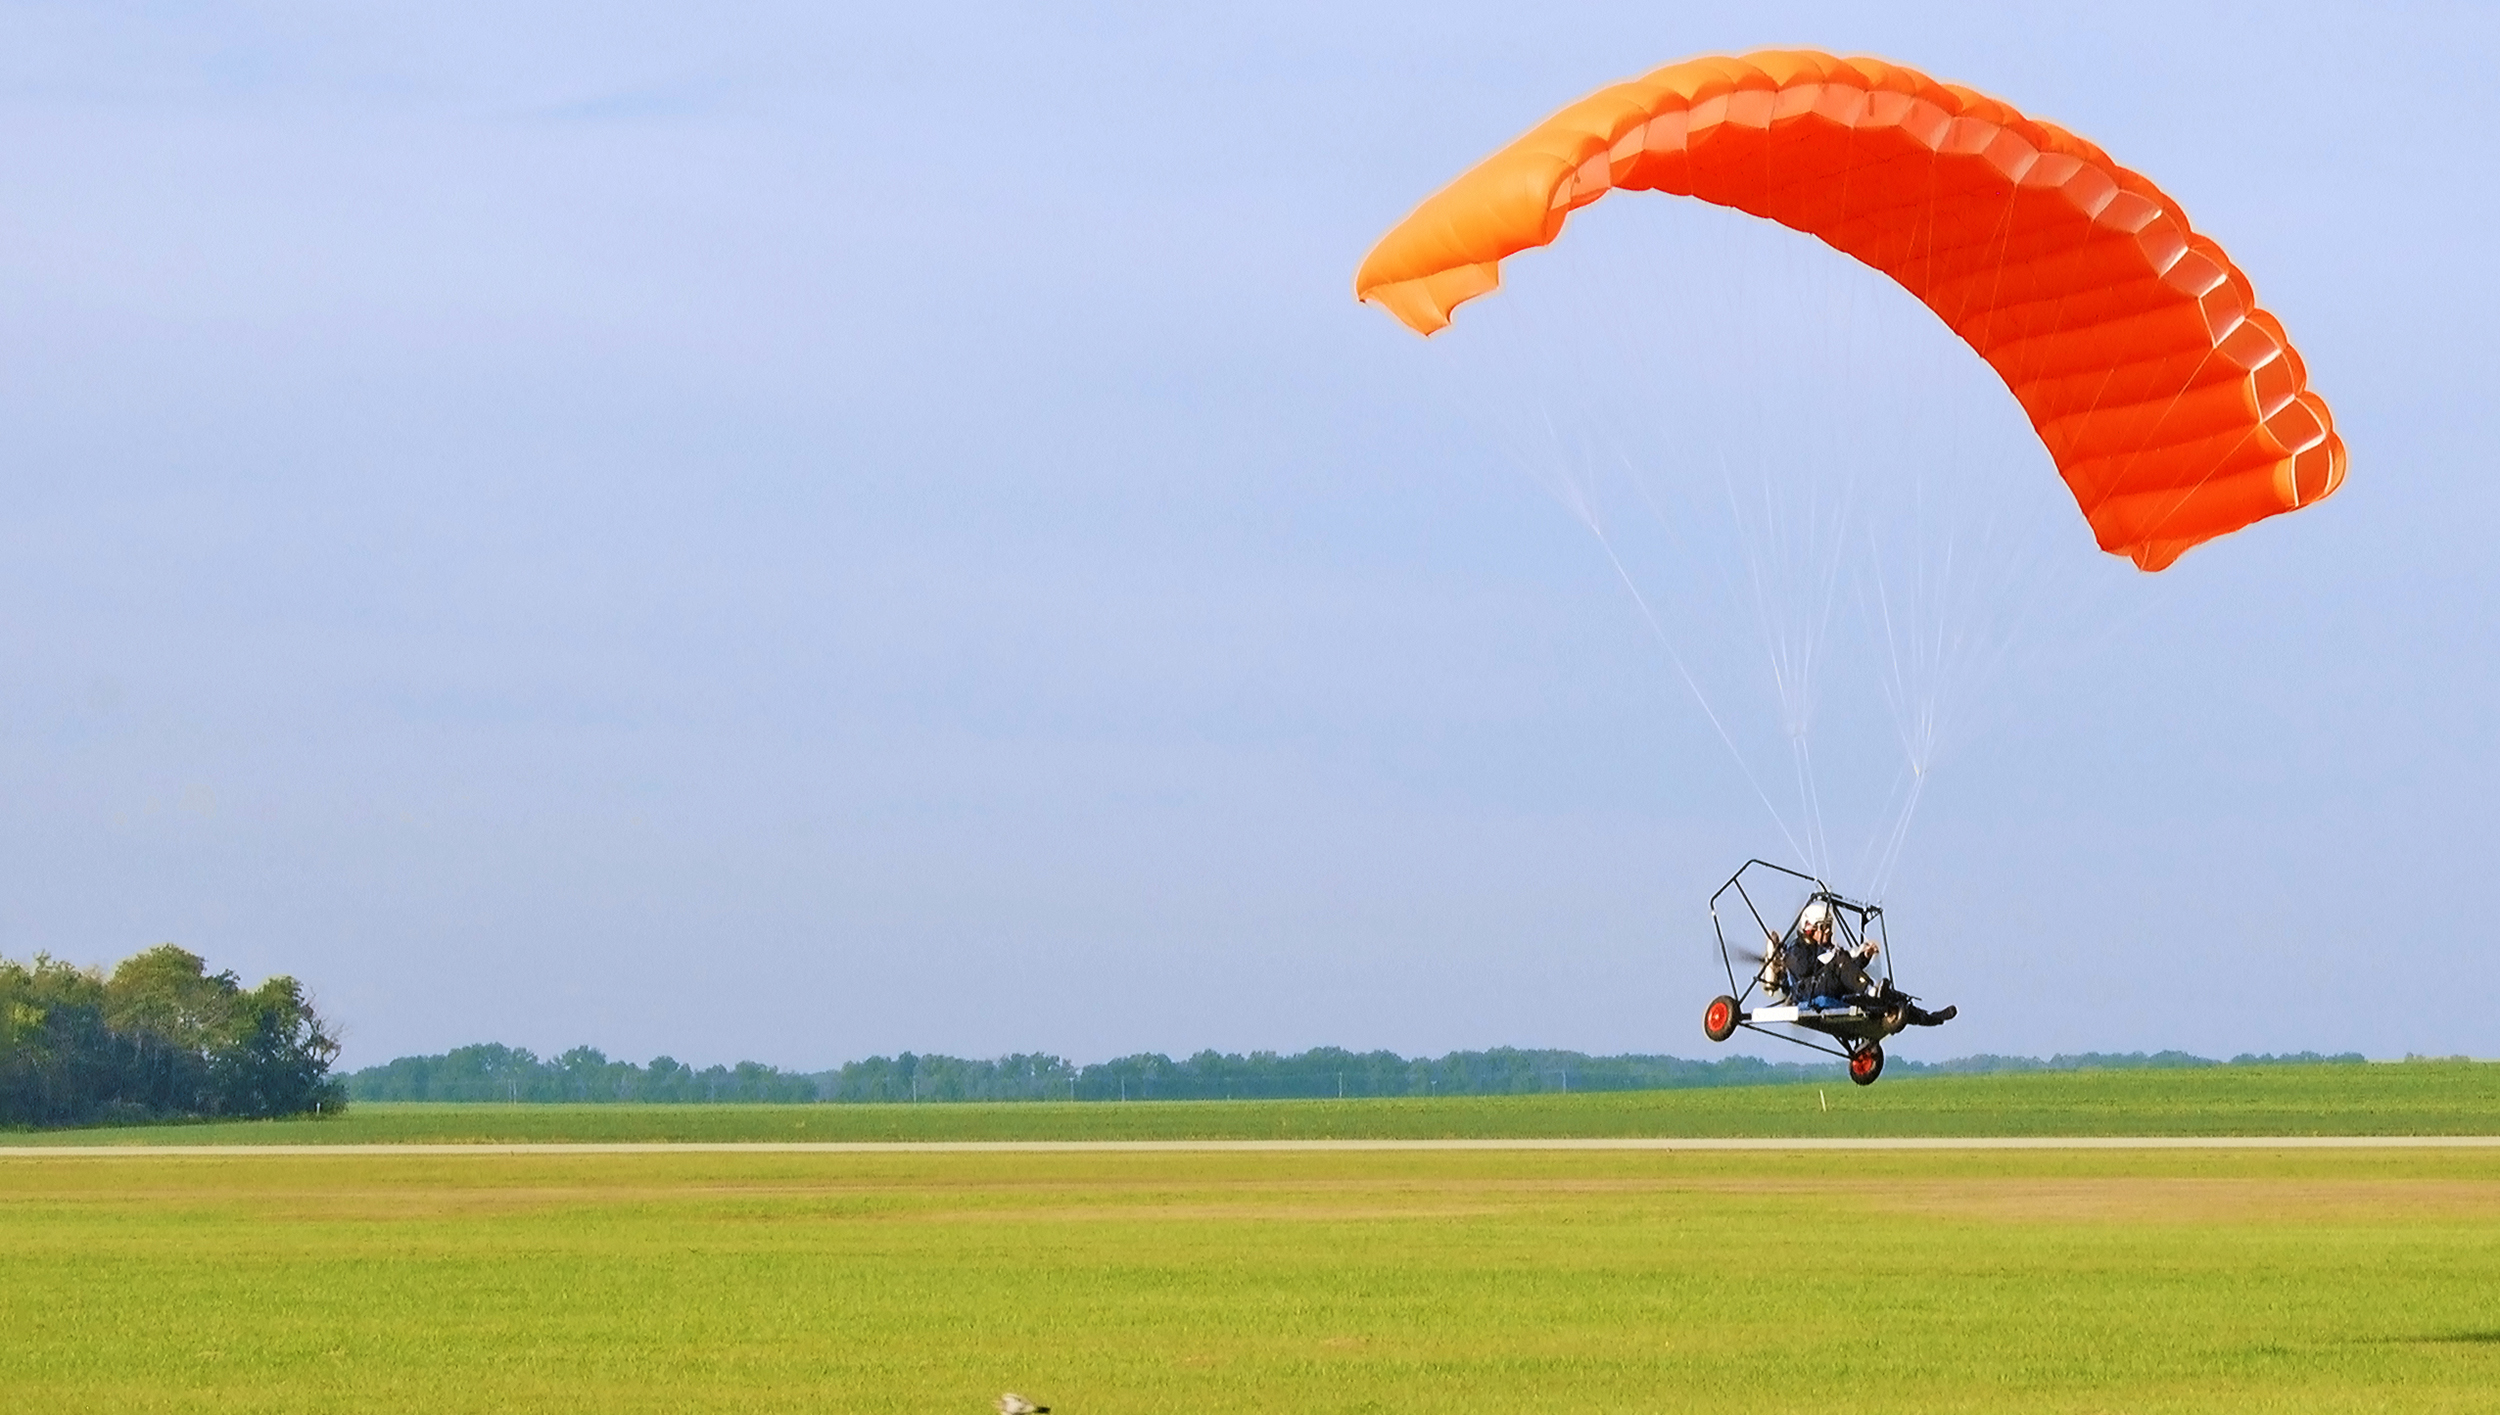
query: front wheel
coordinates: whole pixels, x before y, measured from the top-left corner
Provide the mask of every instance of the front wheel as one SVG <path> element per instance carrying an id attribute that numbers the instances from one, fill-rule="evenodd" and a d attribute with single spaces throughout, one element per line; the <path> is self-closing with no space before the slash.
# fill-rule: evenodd
<path id="1" fill-rule="evenodd" d="M 1724 1042 L 1732 1036 L 1738 1025 L 1738 1011 L 1736 999 L 1722 994 L 1710 1002 L 1705 1010 L 1704 1025 L 1705 1034 L 1712 1042 Z"/>
<path id="2" fill-rule="evenodd" d="M 1852 1082 L 1860 1086 L 1871 1086 L 1879 1077 L 1884 1067 L 1884 1054 L 1880 1045 L 1870 1044 L 1849 1056 L 1847 1069 Z"/>

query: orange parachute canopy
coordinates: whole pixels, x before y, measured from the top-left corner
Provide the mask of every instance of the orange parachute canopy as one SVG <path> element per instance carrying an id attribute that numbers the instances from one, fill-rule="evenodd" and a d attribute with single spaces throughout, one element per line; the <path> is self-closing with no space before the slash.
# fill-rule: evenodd
<path id="1" fill-rule="evenodd" d="M 1975 92 L 1881 61 L 1800 50 L 1691 60 L 1598 92 L 1556 114 L 1425 201 L 1372 249 L 1357 274 L 1356 293 L 1427 336 L 1446 325 L 1456 304 L 1495 289 L 1504 256 L 1555 240 L 1569 212 L 1615 189 L 1658 190 L 1735 208 L 1807 233 L 1891 277 L 1930 308 L 1997 371 L 2025 409 L 2104 549 L 2159 571 L 2192 546 L 2329 495 L 2344 479 L 2345 449 L 2278 321 L 2256 305 L 2248 279 L 2161 191 L 2081 138 Z"/>

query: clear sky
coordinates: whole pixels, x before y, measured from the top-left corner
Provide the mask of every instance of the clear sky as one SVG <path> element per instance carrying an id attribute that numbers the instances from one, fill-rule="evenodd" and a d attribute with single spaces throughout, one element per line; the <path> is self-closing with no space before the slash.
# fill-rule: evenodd
<path id="1" fill-rule="evenodd" d="M 169 939 L 247 974 L 295 973 L 346 1028 L 351 1066 L 478 1040 L 812 1067 L 901 1048 L 971 1054 L 1524 1045 L 1705 1054 L 1709 888 L 1779 838 L 1581 526 L 1453 416 L 1420 342 L 1348 294 L 1360 253 L 1422 195 L 1551 109 L 1603 83 L 1699 52 L 1792 44 L 1889 56 L 2068 124 L 2159 181 L 2242 262 L 2299 344 L 2352 449 L 2350 484 L 2331 502 L 2188 557 L 2115 644 L 2012 695 L 1936 781 L 1888 894 L 1905 981 L 1966 1015 L 1902 1055 L 2140 1048 L 2500 1053 L 2489 1007 L 2499 592 L 2492 93 L 2500 14 L 2485 6 L 1621 4 L 1181 7 L 9 4 L 0 33 L 0 953 L 105 962 Z"/>

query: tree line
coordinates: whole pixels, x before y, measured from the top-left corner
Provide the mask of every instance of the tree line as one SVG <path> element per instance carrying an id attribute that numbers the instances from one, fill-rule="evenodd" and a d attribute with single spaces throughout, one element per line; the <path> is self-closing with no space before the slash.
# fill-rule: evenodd
<path id="1" fill-rule="evenodd" d="M 983 1060 L 917 1053 L 873 1057 L 817 1073 L 787 1071 L 750 1061 L 698 1070 L 665 1055 L 642 1067 L 582 1046 L 544 1060 L 525 1049 L 482 1043 L 439 1055 L 405 1057 L 349 1075 L 350 1094 L 360 1100 L 511 1101 L 806 1101 L 851 1102 L 1203 1099 L 1257 1099 L 1507 1094 L 1565 1090 L 1620 1090 L 1765 1083 L 1832 1069 L 1738 1057 L 1700 1063 L 1662 1056 L 1593 1057 L 1577 1052 L 1500 1049 L 1410 1060 L 1388 1051 L 1361 1053 L 1325 1047 L 1295 1054 L 1204 1052 L 1179 1060 L 1151 1052 L 1087 1065 L 1039 1052 Z"/>
<path id="2" fill-rule="evenodd" d="M 431 1056 L 405 1057 L 349 1075 L 350 1095 L 370 1101 L 824 1101 L 829 1102 L 1228 1099 L 1472 1095 L 1756 1084 L 1832 1070 L 1743 1057 L 1697 1062 L 1662 1056 L 1592 1057 L 1578 1052 L 1499 1049 L 1409 1060 L 1389 1051 L 1362 1053 L 1324 1047 L 1296 1054 L 1203 1052 L 1182 1060 L 1146 1053 L 1087 1065 L 1039 1052 L 983 1060 L 914 1053 L 874 1057 L 815 1073 L 786 1071 L 751 1061 L 697 1070 L 665 1055 L 642 1067 L 582 1046 L 544 1060 L 525 1049 L 485 1043 Z"/>
<path id="3" fill-rule="evenodd" d="M 1766 1061 L 1745 1055 L 1704 1061 L 1649 1055 L 1592 1056 L 1574 1051 L 1501 1048 L 1409 1059 L 1390 1052 L 1319 1048 L 1295 1054 L 1201 1052 L 1181 1060 L 1150 1052 L 1082 1066 L 1049 1053 L 1018 1054 L 985 1060 L 912 1053 L 873 1057 L 820 1072 L 788 1071 L 751 1061 L 696 1069 L 665 1055 L 642 1067 L 582 1046 L 545 1060 L 523 1048 L 481 1043 L 437 1055 L 405 1057 L 349 1075 L 350 1095 L 368 1101 L 643 1102 L 748 1102 L 1079 1101 L 1361 1098 L 1643 1090 L 1839 1080 L 1838 1064 Z M 1981 1056 L 1934 1063 L 1894 1062 L 1902 1073 L 2099 1069 L 2363 1060 L 2359 1054 L 2242 1055 L 2226 1063 L 2181 1052 L 2065 1055 L 2049 1058 Z"/>
<path id="4" fill-rule="evenodd" d="M 187 1118 L 265 1118 L 340 1108 L 347 1088 L 329 1073 L 340 1044 L 295 978 L 278 975 L 248 990 L 231 970 L 211 974 L 201 957 L 168 943 L 126 959 L 109 972 L 78 967 L 39 953 L 26 964 L 0 957 L 0 1126 L 48 1126 L 140 1122 Z"/>
<path id="5" fill-rule="evenodd" d="M 353 1099 L 377 1101 L 556 1102 L 813 1102 L 822 1099 L 815 1077 L 749 1061 L 696 1069 L 663 1054 L 645 1066 L 608 1059 L 599 1049 L 582 1046 L 544 1060 L 525 1048 L 483 1044 L 456 1048 L 446 1054 L 403 1057 L 351 1073 L 345 1080 Z"/>

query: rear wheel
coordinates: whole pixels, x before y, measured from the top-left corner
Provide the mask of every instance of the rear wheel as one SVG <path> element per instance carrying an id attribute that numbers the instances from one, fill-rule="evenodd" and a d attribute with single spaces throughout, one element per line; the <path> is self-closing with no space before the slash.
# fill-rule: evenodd
<path id="1" fill-rule="evenodd" d="M 1705 1010 L 1704 1025 L 1705 1034 L 1712 1042 L 1723 1042 L 1730 1038 L 1738 1026 L 1738 1011 L 1736 999 L 1722 994 L 1710 1002 Z"/>
<path id="2" fill-rule="evenodd" d="M 1849 1056 L 1847 1069 L 1852 1082 L 1861 1086 L 1872 1085 L 1881 1074 L 1884 1064 L 1884 1054 L 1880 1045 L 1870 1044 Z"/>

